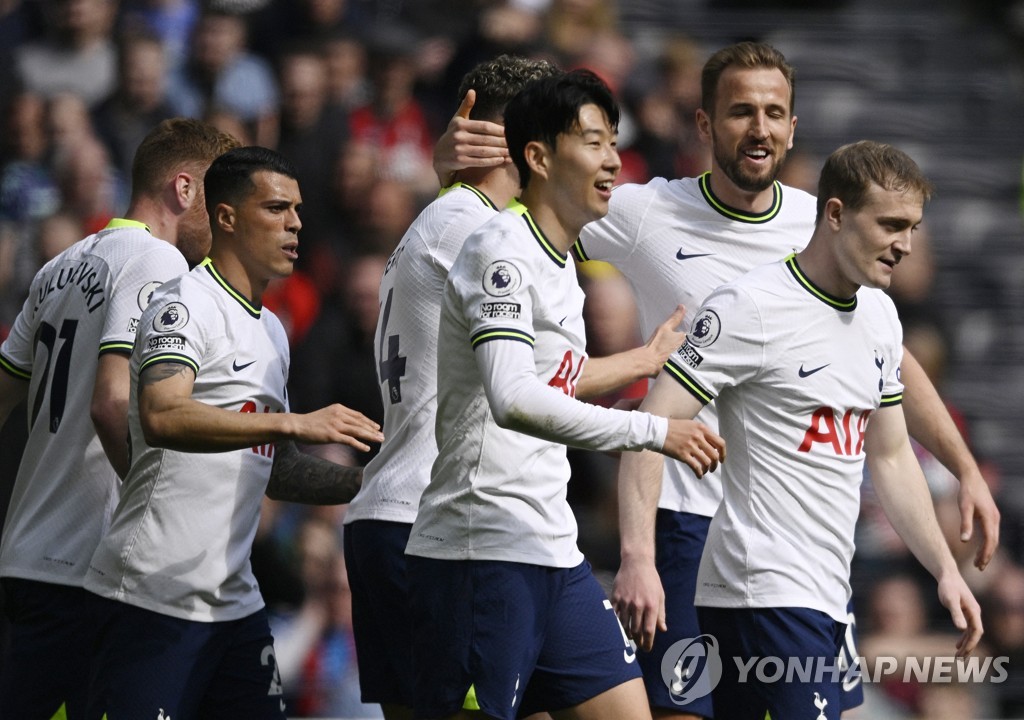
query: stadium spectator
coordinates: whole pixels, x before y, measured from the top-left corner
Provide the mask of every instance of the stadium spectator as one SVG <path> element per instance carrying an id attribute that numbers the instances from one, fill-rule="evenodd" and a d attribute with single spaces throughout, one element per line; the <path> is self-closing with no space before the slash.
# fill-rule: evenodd
<path id="1" fill-rule="evenodd" d="M 117 51 L 113 36 L 114 23 L 117 6 L 116 0 L 47 0 L 44 4 L 47 29 L 44 38 L 27 42 L 14 50 L 14 60 L 18 79 L 25 88 L 48 97 L 63 92 L 77 94 L 90 108 L 95 106 L 110 95 L 115 88 L 117 71 Z"/>
<path id="2" fill-rule="evenodd" d="M 225 110 L 234 114 L 245 124 L 255 144 L 274 147 L 278 136 L 279 90 L 270 65 L 266 60 L 250 52 L 247 47 L 247 29 L 245 17 L 231 12 L 207 8 L 202 13 L 195 27 L 188 60 L 184 67 L 171 76 L 166 95 L 176 114 L 201 118 L 211 112 Z"/>
<path id="3" fill-rule="evenodd" d="M 92 112 L 92 122 L 97 134 L 107 147 L 113 164 L 123 178 L 129 177 L 135 151 L 149 130 L 174 114 L 166 98 L 167 67 L 164 48 L 155 36 L 138 33 L 129 36 L 122 40 L 120 48 L 118 82 L 115 92 Z"/>
<path id="4" fill-rule="evenodd" d="M 332 182 L 337 160 L 348 135 L 347 118 L 343 112 L 330 105 L 327 87 L 328 67 L 324 57 L 317 47 L 291 48 L 278 59 L 278 71 L 281 94 L 281 115 L 280 137 L 277 149 L 292 162 L 298 172 L 301 186 L 305 188 L 303 214 L 303 236 L 304 252 L 298 266 L 303 269 L 310 266 L 309 260 L 319 256 L 319 250 L 332 245 L 335 215 L 332 206 Z M 314 251 L 307 254 L 306 248 Z"/>

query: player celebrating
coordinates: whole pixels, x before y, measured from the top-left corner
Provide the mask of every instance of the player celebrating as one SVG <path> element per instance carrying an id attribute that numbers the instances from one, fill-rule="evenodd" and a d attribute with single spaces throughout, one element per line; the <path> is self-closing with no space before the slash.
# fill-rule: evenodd
<path id="1" fill-rule="evenodd" d="M 418 717 L 437 718 L 454 716 L 464 707 L 507 719 L 539 710 L 571 708 L 582 717 L 636 717 L 645 702 L 631 650 L 602 591 L 576 546 L 576 526 L 565 498 L 569 471 L 563 442 L 598 449 L 655 449 L 688 461 L 699 475 L 717 464 L 724 447 L 702 424 L 664 426 L 653 416 L 586 405 L 573 397 L 586 357 L 582 314 L 583 296 L 567 253 L 582 225 L 604 215 L 620 162 L 615 147 L 618 110 L 606 85 L 589 72 L 579 71 L 533 81 L 506 107 L 505 122 L 511 150 L 523 187 L 522 198 L 468 238 L 447 279 L 439 329 L 437 456 L 407 546 L 417 672 L 415 709 Z"/>
<path id="2" fill-rule="evenodd" d="M 801 717 L 840 718 L 840 686 L 823 667 L 806 676 L 770 684 L 751 672 L 742 685 L 736 661 L 768 657 L 799 660 L 801 667 L 832 666 L 843 640 L 850 592 L 849 573 L 865 457 L 885 512 L 910 549 L 938 581 L 939 597 L 963 635 L 957 645 L 958 656 L 970 655 L 982 635 L 980 609 L 960 574 L 935 518 L 928 486 L 911 447 L 903 418 L 900 370 L 902 333 L 893 303 L 881 290 L 889 286 L 894 267 L 911 251 L 911 240 L 931 188 L 911 158 L 892 147 L 866 141 L 842 147 L 827 159 L 819 182 L 815 230 L 805 250 L 755 270 L 713 292 L 696 317 L 688 340 L 670 360 L 641 407 L 671 417 L 692 417 L 714 399 L 731 456 L 721 473 L 725 496 L 712 521 L 696 584 L 701 628 L 717 640 L 724 676 L 714 691 L 715 715 L 726 718 Z M 641 518 L 656 504 L 662 456 L 646 452 L 623 457 L 620 475 L 627 519 Z"/>
<path id="3" fill-rule="evenodd" d="M 282 324 L 260 302 L 269 280 L 289 275 L 298 256 L 300 193 L 293 168 L 280 155 L 264 148 L 246 146 L 219 156 L 205 175 L 206 202 L 214 237 L 209 258 L 189 273 L 161 286 L 139 322 L 140 331 L 131 360 L 131 401 L 129 412 L 132 464 L 109 530 L 92 557 L 85 588 L 101 596 L 106 617 L 97 656 L 97 678 L 93 686 L 93 708 L 110 718 L 201 717 L 284 718 L 268 620 L 248 561 L 262 497 L 274 475 L 289 474 L 323 487 L 331 481 L 350 490 L 333 501 L 350 500 L 361 469 L 337 466 L 296 452 L 289 442 L 343 443 L 367 450 L 361 440 L 382 440 L 375 422 L 337 404 L 306 415 L 287 412 L 288 345 Z"/>
<path id="4" fill-rule="evenodd" d="M 457 173 L 453 183 L 414 222 L 388 261 L 381 284 L 376 353 L 385 411 L 384 428 L 386 438 L 379 453 L 367 466 L 362 488 L 345 515 L 346 564 L 353 593 L 353 623 L 363 701 L 381 703 L 388 718 L 411 716 L 414 671 L 404 554 L 423 488 L 427 485 L 437 449 L 433 428 L 437 412 L 437 329 L 447 274 L 467 236 L 504 208 L 519 190 L 519 174 L 512 164 Z M 464 77 L 459 93 L 465 113 L 470 105 L 473 117 L 500 121 L 506 105 L 530 80 L 560 73 L 551 63 L 503 55 L 479 65 Z M 680 313 L 658 327 L 648 345 L 607 358 L 591 359 L 577 385 L 577 395 L 599 394 L 642 377 L 656 376 L 670 353 L 684 340 L 674 329 L 682 318 Z"/>
<path id="5" fill-rule="evenodd" d="M 209 249 L 210 231 L 203 200 L 203 174 L 217 155 L 238 145 L 235 139 L 195 120 L 175 119 L 163 121 L 141 143 L 132 162 L 132 198 L 124 218 L 113 219 L 104 230 L 77 243 L 41 268 L 34 278 L 26 303 L 0 353 L 0 422 L 27 396 L 29 434 L 4 525 L 0 569 L 11 635 L 0 684 L 0 716 L 16 718 L 53 717 L 63 705 L 69 719 L 83 717 L 95 623 L 86 612 L 88 595 L 82 588 L 89 561 L 106 528 L 117 497 L 118 478 L 127 472 L 128 361 L 140 316 L 155 288 L 201 260 Z"/>
<path id="6" fill-rule="evenodd" d="M 815 201 L 809 194 L 780 184 L 775 179 L 793 142 L 795 129 L 793 71 L 781 53 L 767 44 L 743 42 L 716 51 L 702 69 L 702 106 L 697 112 L 697 128 L 712 150 L 711 171 L 698 178 L 656 179 L 645 185 L 625 185 L 615 190 L 607 217 L 584 227 L 573 251 L 582 259 L 609 260 L 629 279 L 637 299 L 641 328 L 645 333 L 668 308 L 679 304 L 695 310 L 713 289 L 751 269 L 802 248 L 813 231 Z M 710 520 L 721 499 L 721 483 L 712 477 L 696 483 L 688 469 L 667 461 L 657 511 L 641 528 L 622 528 L 622 563 L 616 584 L 615 603 L 628 632 L 649 652 L 638 653 L 655 715 L 680 718 L 713 717 L 709 697 L 682 703 L 661 671 L 663 654 L 674 642 L 701 634 L 693 604 L 695 580 Z M 970 540 L 974 519 L 978 519 L 985 539 L 975 561 L 981 569 L 989 562 L 999 541 L 999 513 L 977 465 L 926 374 L 909 354 L 904 354 L 903 379 L 909 389 L 905 406 L 907 424 L 913 436 L 959 477 L 962 540 Z M 504 161 L 500 127 L 454 118 L 436 151 L 441 171 L 463 164 L 487 165 Z M 649 532 L 657 535 L 656 558 L 637 555 Z M 859 684 L 843 698 L 847 708 L 859 704 L 863 692 Z M 716 428 L 713 403 L 703 409 L 699 419 Z M 682 325 L 690 327 L 692 313 Z"/>

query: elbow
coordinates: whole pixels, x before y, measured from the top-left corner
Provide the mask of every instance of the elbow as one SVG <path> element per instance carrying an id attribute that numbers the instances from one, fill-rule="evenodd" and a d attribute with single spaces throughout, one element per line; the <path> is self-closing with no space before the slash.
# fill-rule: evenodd
<path id="1" fill-rule="evenodd" d="M 114 402 L 93 401 L 90 406 L 90 417 L 97 435 L 102 438 L 115 435 L 118 429 L 126 424 L 127 418 L 127 407 Z"/>
<path id="2" fill-rule="evenodd" d="M 531 416 L 521 409 L 515 406 L 504 406 L 499 408 L 492 408 L 492 412 L 496 424 L 503 429 L 522 433 L 531 434 L 535 424 Z"/>
<path id="3" fill-rule="evenodd" d="M 140 423 L 145 443 L 151 447 L 174 449 L 174 436 L 172 430 L 173 425 L 165 420 L 159 413 L 140 412 Z"/>

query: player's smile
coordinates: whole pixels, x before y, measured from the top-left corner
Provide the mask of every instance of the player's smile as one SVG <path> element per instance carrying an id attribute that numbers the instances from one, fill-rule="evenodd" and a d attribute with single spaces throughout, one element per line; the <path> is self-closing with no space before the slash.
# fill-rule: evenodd
<path id="1" fill-rule="evenodd" d="M 703 137 L 711 143 L 713 159 L 712 184 L 714 192 L 733 207 L 749 207 L 760 200 L 759 194 L 771 188 L 792 143 L 796 119 L 791 113 L 791 92 L 784 75 L 779 70 L 762 68 L 752 69 L 732 68 L 724 71 L 719 81 L 712 112 L 698 111 L 698 126 Z"/>

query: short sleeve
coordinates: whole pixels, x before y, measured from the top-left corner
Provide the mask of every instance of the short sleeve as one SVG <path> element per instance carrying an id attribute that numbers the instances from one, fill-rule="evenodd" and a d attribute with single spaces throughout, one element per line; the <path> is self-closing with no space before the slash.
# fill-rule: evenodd
<path id="1" fill-rule="evenodd" d="M 740 384 L 756 376 L 765 364 L 764 330 L 759 309 L 749 294 L 734 286 L 727 285 L 713 292 L 696 316 L 684 344 L 669 357 L 664 369 L 705 405 L 712 402 L 725 388 Z"/>

